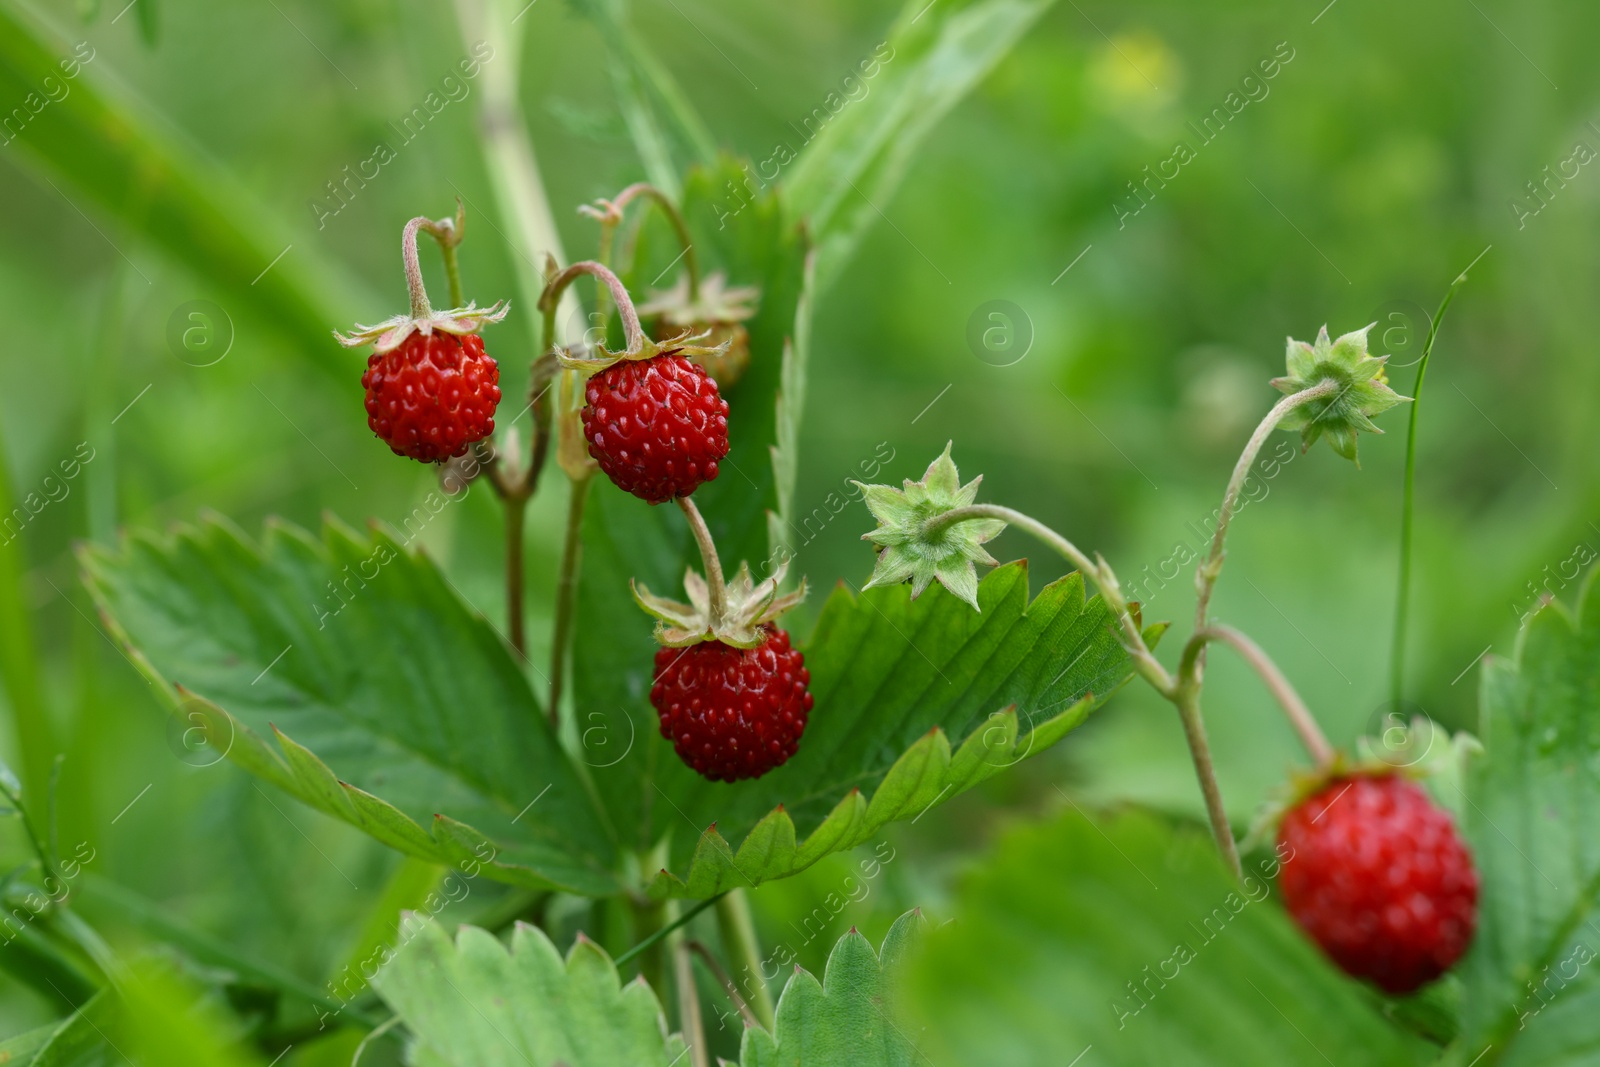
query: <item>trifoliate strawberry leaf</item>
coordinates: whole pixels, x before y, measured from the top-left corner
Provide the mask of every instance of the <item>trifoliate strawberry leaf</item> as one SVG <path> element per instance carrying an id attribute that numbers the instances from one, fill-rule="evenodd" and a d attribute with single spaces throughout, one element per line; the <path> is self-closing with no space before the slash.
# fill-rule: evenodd
<path id="1" fill-rule="evenodd" d="M 1249 863 L 1242 885 L 1227 875 L 1209 840 L 1196 830 L 1175 831 L 1149 814 L 1133 813 L 1098 822 L 1073 812 L 1011 833 L 961 887 L 953 921 L 929 933 L 906 978 L 907 1016 L 926 1029 L 917 1036 L 926 1063 L 1021 1067 L 1045 1064 L 1115 1067 L 1181 1062 L 1189 1067 L 1271 1067 L 1322 1064 L 1404 1067 L 1430 1062 L 1438 1051 L 1384 1018 L 1373 994 L 1328 964 L 1270 896 L 1275 858 Z"/>
<path id="2" fill-rule="evenodd" d="M 912 1026 L 902 1016 L 897 1001 L 906 959 L 929 925 L 919 912 L 908 913 L 895 922 L 886 936 L 879 955 L 855 928 L 837 942 L 828 958 L 822 981 L 797 966 L 777 1004 L 773 1034 L 754 1027 L 744 1032 L 739 1067 L 805 1067 L 828 1064 L 848 1064 L 852 1067 L 911 1067 L 922 1060 Z"/>
<path id="3" fill-rule="evenodd" d="M 892 820 L 910 819 L 1059 741 L 1129 677 L 1131 668 L 1099 598 L 1085 601 L 1082 578 L 1074 573 L 1044 588 L 1030 604 L 1025 563 L 1000 567 L 979 585 L 980 614 L 940 589 L 913 603 L 904 586 L 853 593 L 841 587 L 827 600 L 811 638 L 803 643 L 815 705 L 796 756 L 759 779 L 731 784 L 707 782 L 682 765 L 667 742 L 641 730 L 637 744 L 649 747 L 655 776 L 644 797 L 654 834 L 670 839 L 670 867 L 651 886 L 652 893 L 696 897 L 788 876 L 831 853 L 859 845 Z M 622 785 L 607 777 L 599 783 L 606 794 Z M 632 671 L 647 680 L 648 663 Z"/>
<path id="4" fill-rule="evenodd" d="M 581 936 L 564 959 L 540 929 L 518 922 L 507 947 L 485 930 L 464 925 L 453 940 L 440 924 L 410 915 L 402 920 L 400 945 L 373 981 L 374 987 L 405 1024 L 411 1035 L 407 1062 L 416 1067 L 665 1067 L 685 1062 L 683 1039 L 668 1034 L 659 1000 L 641 977 L 624 986 L 612 961 L 596 944 Z"/>
<path id="5" fill-rule="evenodd" d="M 1595 591 L 1600 570 L 1590 570 L 1575 609 L 1554 602 L 1534 616 L 1521 635 L 1514 660 L 1486 659 L 1482 675 L 1480 736 L 1486 753 L 1469 767 L 1462 821 L 1481 876 L 1478 932 L 1459 970 L 1462 986 L 1462 1033 L 1443 1062 L 1454 1064 L 1536 1065 L 1592 1063 L 1600 1040 L 1600 840 L 1594 829 L 1600 810 L 1600 594 Z"/>
<path id="6" fill-rule="evenodd" d="M 1389 388 L 1385 371 L 1387 356 L 1369 356 L 1367 337 L 1370 326 L 1345 334 L 1331 342 L 1325 324 L 1320 330 L 1314 344 L 1287 339 L 1287 376 L 1273 379 L 1271 384 L 1288 396 L 1330 381 L 1336 388 L 1328 396 L 1315 398 L 1290 411 L 1279 423 L 1279 429 L 1302 431 L 1302 450 L 1308 449 L 1325 433 L 1336 453 L 1357 463 L 1357 432 L 1383 433 L 1369 418 L 1409 399 Z"/>
<path id="7" fill-rule="evenodd" d="M 981 546 L 1002 532 L 1006 524 L 1002 520 L 983 518 L 954 523 L 931 534 L 925 529 L 928 520 L 975 502 L 982 475 L 963 486 L 951 455 L 952 441 L 919 481 L 905 480 L 903 490 L 884 485 L 856 484 L 879 527 L 862 537 L 879 546 L 875 568 L 866 588 L 910 582 L 912 600 L 919 596 L 935 581 L 977 610 L 977 580 L 974 565 L 995 566 L 997 561 Z"/>
<path id="8" fill-rule="evenodd" d="M 403 851 L 441 864 L 479 864 L 491 878 L 603 895 L 618 888 L 616 849 L 587 787 L 562 751 L 518 663 L 487 621 L 466 605 L 440 570 L 399 535 L 378 530 L 366 536 L 330 523 L 319 542 L 299 528 L 274 523 L 258 546 L 218 518 L 164 538 L 131 536 L 115 551 L 91 548 L 82 553 L 86 579 L 116 640 L 170 708 L 194 763 L 229 759 L 309 804 Z"/>

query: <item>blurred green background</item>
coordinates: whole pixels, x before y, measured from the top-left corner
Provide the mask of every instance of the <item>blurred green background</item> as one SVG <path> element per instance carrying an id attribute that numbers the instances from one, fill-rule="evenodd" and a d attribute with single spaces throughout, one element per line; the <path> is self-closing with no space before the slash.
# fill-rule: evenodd
<path id="1" fill-rule="evenodd" d="M 1239 446 L 1275 396 L 1285 339 L 1377 323 L 1372 348 L 1393 353 L 1391 383 L 1409 394 L 1428 316 L 1456 274 L 1477 261 L 1439 338 L 1421 418 L 1409 710 L 1470 727 L 1479 655 L 1506 655 L 1538 590 L 1570 598 L 1571 559 L 1600 551 L 1597 328 L 1600 77 L 1588 54 L 1600 11 L 1570 1 L 1067 3 L 1052 8 L 980 89 L 938 126 L 848 268 L 818 299 L 796 512 L 826 514 L 864 462 L 892 455 L 877 479 L 916 477 L 950 438 L 964 476 L 984 474 L 984 498 L 1026 510 L 1107 556 L 1153 617 L 1187 622 L 1193 566 L 1172 566 L 1181 545 L 1196 553 Z M 188 268 L 174 249 L 205 235 L 147 239 L 155 171 L 93 193 L 104 163 L 88 149 L 64 172 L 29 149 L 62 109 L 47 106 L 0 149 L 0 303 L 11 337 L 0 357 L 0 472 L 15 499 L 55 496 L 0 553 L 9 718 L 60 750 L 59 833 L 96 849 L 92 872 L 166 903 L 195 926 L 315 982 L 344 957 L 395 860 L 362 837 L 260 787 L 229 766 L 188 766 L 157 703 L 106 637 L 77 581 L 72 542 L 221 512 L 253 531 L 265 517 L 399 520 L 435 485 L 431 472 L 397 459 L 366 430 L 356 357 L 311 334 L 389 315 L 404 305 L 396 238 L 405 219 L 468 201 L 464 286 L 481 303 L 512 297 L 512 315 L 487 338 L 507 372 L 502 427 L 526 378 L 531 321 L 475 132 L 480 93 L 508 46 L 335 214 L 325 186 L 372 152 L 470 50 L 447 6 L 367 0 L 162 1 L 150 11 L 3 0 L 8 15 L 93 49 L 72 89 L 97 92 L 209 167 L 193 175 L 288 250 L 261 270 L 313 279 L 321 302 L 288 325 L 265 321 L 247 294 Z M 1381 726 L 1387 707 L 1405 411 L 1362 442 L 1359 472 L 1323 446 L 1288 463 L 1238 519 L 1214 614 L 1258 637 L 1342 744 Z M 941 908 L 955 876 L 1006 819 L 1077 803 L 1139 802 L 1196 815 L 1200 802 L 1175 714 L 1134 687 L 1058 749 L 886 838 L 896 858 L 808 945 L 794 930 L 874 849 L 751 895 L 765 944 L 789 942 L 812 969 L 853 922 L 876 941 L 905 907 Z M 634 23 L 728 151 L 760 161 L 883 39 L 893 3 L 674 1 L 636 5 Z M 596 23 L 562 0 L 522 9 L 520 99 L 569 259 L 592 252 L 595 227 L 574 208 L 643 177 Z M 1205 705 L 1226 800 L 1241 827 L 1298 756 L 1293 736 L 1240 663 L 1215 655 Z M 468 600 L 502 618 L 498 514 L 479 492 L 429 526 L 424 539 Z M 565 487 L 553 474 L 533 503 L 528 532 L 532 659 L 544 660 Z M 853 502 L 802 548 L 798 567 L 819 588 L 870 573 L 866 509 Z M 191 301 L 213 301 L 232 322 L 227 355 L 210 366 L 169 339 Z M 0 1033 L 47 1021 L 57 1008 L 0 975 Z M 1142 206 L 1129 187 L 1168 162 L 1183 141 L 1195 155 Z M 1004 534 L 995 555 L 1033 557 L 1037 584 L 1061 567 L 1017 534 Z M 1193 129 L 1217 107 L 1230 119 L 1208 142 Z M 1015 331 L 989 351 L 968 338 L 995 325 Z M 994 300 L 1014 305 L 1005 323 L 987 318 Z M 59 464 L 93 454 L 69 480 Z"/>

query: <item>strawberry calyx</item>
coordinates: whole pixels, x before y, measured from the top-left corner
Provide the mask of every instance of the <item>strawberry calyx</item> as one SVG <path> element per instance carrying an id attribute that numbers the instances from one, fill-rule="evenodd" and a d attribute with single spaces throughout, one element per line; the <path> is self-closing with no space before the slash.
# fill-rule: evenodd
<path id="1" fill-rule="evenodd" d="M 558 358 L 562 366 L 591 376 L 624 361 L 645 361 L 663 355 L 677 355 L 707 358 L 720 356 L 728 350 L 728 341 L 712 345 L 697 344 L 712 335 L 710 329 L 696 333 L 692 328 L 686 328 L 661 342 L 656 342 L 639 330 L 637 338 L 620 351 L 611 351 L 602 342 L 585 349 L 572 345 L 559 351 Z"/>
<path id="2" fill-rule="evenodd" d="M 696 344 L 708 336 L 708 332 L 695 333 L 692 328 L 687 328 L 659 343 L 647 336 L 641 325 L 637 309 L 619 278 L 607 266 L 595 261 L 581 261 L 550 277 L 540 298 L 539 309 L 547 315 L 553 314 L 562 293 L 580 275 L 594 276 L 608 291 L 623 325 L 625 345 L 619 352 L 608 349 L 603 341 L 587 346 L 569 346 L 556 350 L 561 367 L 591 376 L 599 373 L 623 361 L 642 361 L 665 355 L 716 357 L 727 351 L 727 341 L 717 345 Z"/>
<path id="3" fill-rule="evenodd" d="M 479 333 L 483 325 L 502 321 L 509 310 L 509 302 L 503 300 L 481 310 L 472 302 L 465 307 L 442 311 L 428 310 L 424 316 L 409 314 L 396 316 L 373 325 L 356 324 L 355 330 L 348 334 L 333 333 L 343 347 L 353 348 L 372 343 L 377 354 L 384 354 L 397 348 L 415 332 L 429 337 L 435 331 L 459 336 Z"/>
<path id="4" fill-rule="evenodd" d="M 1309 769 L 1292 769 L 1288 780 L 1261 805 L 1240 848 L 1245 852 L 1272 839 L 1286 814 L 1335 783 L 1360 778 L 1403 777 L 1417 782 L 1458 780 L 1470 759 L 1483 750 L 1477 738 L 1464 731 L 1453 734 L 1421 714 L 1407 724 L 1395 721 L 1376 737 L 1364 736 L 1357 740 L 1355 755 L 1337 750 L 1325 764 Z M 1458 791 L 1447 789 L 1440 791 L 1447 796 Z"/>
<path id="5" fill-rule="evenodd" d="M 728 286 L 724 272 L 718 271 L 709 275 L 694 286 L 688 274 L 681 274 L 671 289 L 651 291 L 646 301 L 639 306 L 638 311 L 643 318 L 657 318 L 667 326 L 707 328 L 711 326 L 743 322 L 755 316 L 761 289 L 753 286 Z"/>
<path id="6" fill-rule="evenodd" d="M 634 598 L 641 608 L 658 620 L 655 635 L 658 643 L 666 647 L 685 647 L 702 642 L 717 641 L 734 647 L 747 649 L 759 647 L 769 638 L 768 627 L 782 614 L 800 603 L 807 594 L 803 578 L 797 591 L 779 594 L 787 568 L 787 562 L 778 565 L 771 576 L 760 582 L 754 580 L 747 563 L 743 563 L 724 589 L 723 603 L 718 611 L 708 581 L 691 568 L 686 572 L 684 584 L 689 600 L 687 604 L 655 595 L 637 580 L 631 583 Z"/>

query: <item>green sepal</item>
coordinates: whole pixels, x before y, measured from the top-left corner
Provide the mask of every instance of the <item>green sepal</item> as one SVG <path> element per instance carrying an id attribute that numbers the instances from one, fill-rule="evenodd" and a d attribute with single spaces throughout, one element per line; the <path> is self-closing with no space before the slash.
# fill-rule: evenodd
<path id="1" fill-rule="evenodd" d="M 1272 380 L 1271 385 L 1289 396 L 1331 380 L 1340 387 L 1331 397 L 1314 398 L 1289 411 L 1278 423 L 1280 429 L 1301 431 L 1303 452 L 1325 434 L 1335 452 L 1359 465 L 1356 436 L 1360 432 L 1383 433 L 1370 418 L 1410 399 L 1397 394 L 1387 383 L 1385 365 L 1388 357 L 1368 354 L 1367 335 L 1373 324 L 1330 341 L 1326 325 L 1321 328 L 1314 344 L 1287 339 L 1287 375 Z"/>
<path id="2" fill-rule="evenodd" d="M 905 480 L 903 489 L 854 482 L 880 527 L 862 536 L 879 547 L 875 570 L 864 588 L 910 581 L 914 600 L 935 581 L 978 611 L 976 565 L 995 566 L 998 562 L 982 545 L 1002 532 L 1006 524 L 1000 519 L 974 519 L 952 524 L 929 536 L 925 523 L 943 513 L 973 504 L 982 475 L 963 486 L 950 454 L 953 441 L 928 468 L 921 481 Z"/>

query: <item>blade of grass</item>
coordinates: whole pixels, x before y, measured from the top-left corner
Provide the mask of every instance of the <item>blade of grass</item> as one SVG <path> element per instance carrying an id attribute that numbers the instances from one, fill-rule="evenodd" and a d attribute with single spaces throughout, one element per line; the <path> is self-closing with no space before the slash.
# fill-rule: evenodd
<path id="1" fill-rule="evenodd" d="M 1397 596 L 1394 630 L 1392 639 L 1390 688 L 1391 708 L 1398 713 L 1404 690 L 1404 664 L 1409 611 L 1414 517 L 1414 483 L 1418 422 L 1425 376 L 1435 341 L 1445 315 L 1459 288 L 1466 280 L 1470 271 L 1490 249 L 1491 244 L 1460 273 L 1450 285 L 1430 324 L 1411 395 L 1403 485 Z"/>

